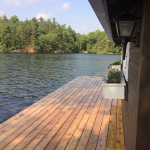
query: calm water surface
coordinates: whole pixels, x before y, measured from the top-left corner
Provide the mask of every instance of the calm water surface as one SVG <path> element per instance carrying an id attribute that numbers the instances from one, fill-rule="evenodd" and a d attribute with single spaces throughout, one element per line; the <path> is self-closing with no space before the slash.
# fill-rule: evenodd
<path id="1" fill-rule="evenodd" d="M 121 58 L 121 55 L 109 55 L 87 54 L 18 54 L 0 53 L 0 123 L 1 123 L 8 119 L 27 107 L 34 103 L 55 90 L 66 83 L 78 76 L 103 76 L 103 74 L 107 69 L 108 64 L 113 62 L 113 61 Z"/>

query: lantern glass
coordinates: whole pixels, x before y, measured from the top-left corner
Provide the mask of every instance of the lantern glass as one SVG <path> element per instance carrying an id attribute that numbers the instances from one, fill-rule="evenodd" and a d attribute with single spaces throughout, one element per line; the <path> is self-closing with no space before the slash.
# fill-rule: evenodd
<path id="1" fill-rule="evenodd" d="M 132 36 L 132 32 L 135 24 L 135 21 L 119 21 L 118 24 L 119 22 L 120 36 L 121 37 L 131 37 Z"/>

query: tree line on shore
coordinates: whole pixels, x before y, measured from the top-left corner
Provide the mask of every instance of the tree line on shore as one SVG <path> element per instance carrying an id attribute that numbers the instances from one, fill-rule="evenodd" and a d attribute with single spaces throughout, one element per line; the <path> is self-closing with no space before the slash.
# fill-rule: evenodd
<path id="1" fill-rule="evenodd" d="M 113 45 L 107 36 L 106 33 L 98 30 L 94 31 L 96 32 L 91 32 L 86 35 L 84 34 L 76 33 L 71 27 L 71 26 L 66 27 L 66 25 L 65 24 L 61 25 L 57 23 L 55 18 L 51 19 L 47 19 L 46 21 L 41 16 L 38 20 L 35 16 L 30 20 L 20 21 L 16 15 L 12 16 L 9 20 L 5 15 L 2 17 L 0 17 L 0 52 L 28 52 L 31 48 L 33 52 L 44 53 L 51 53 L 55 52 L 62 53 L 76 53 L 80 52 L 85 53 L 90 53 L 111 54 L 119 54 L 121 53 L 119 49 Z"/>

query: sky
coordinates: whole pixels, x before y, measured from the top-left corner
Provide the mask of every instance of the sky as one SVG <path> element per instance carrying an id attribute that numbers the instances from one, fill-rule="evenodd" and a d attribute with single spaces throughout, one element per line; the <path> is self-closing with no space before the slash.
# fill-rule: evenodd
<path id="1" fill-rule="evenodd" d="M 85 34 L 87 34 L 96 30 L 104 31 L 100 23 L 91 6 L 88 0 L 0 0 L 0 16 L 6 15 L 8 19 L 12 16 L 15 15 L 19 18 L 20 21 L 24 21 L 27 17 L 28 21 L 34 17 L 40 18 L 42 16 L 46 21 L 49 17 L 52 21 L 52 18 L 56 18 L 56 22 L 57 22 L 61 25 L 66 24 L 66 26 L 69 26 L 78 33 Z"/>

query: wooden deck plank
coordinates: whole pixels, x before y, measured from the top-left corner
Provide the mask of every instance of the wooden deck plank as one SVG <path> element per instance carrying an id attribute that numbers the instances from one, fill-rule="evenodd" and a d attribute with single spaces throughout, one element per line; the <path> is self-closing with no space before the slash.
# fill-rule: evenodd
<path id="1" fill-rule="evenodd" d="M 116 148 L 114 148 L 106 147 L 106 150 L 116 150 Z"/>
<path id="2" fill-rule="evenodd" d="M 55 114 L 52 118 L 52 115 L 49 119 L 48 117 L 45 122 L 44 122 L 32 132 L 20 143 L 19 143 L 15 149 L 19 149 L 23 146 L 25 147 L 30 141 L 30 143 L 25 149 L 29 148 L 31 145 L 31 148 L 36 146 L 38 144 L 38 140 L 40 140 L 40 139 L 39 137 L 37 141 L 37 137 L 35 137 L 44 127 L 45 132 L 48 132 L 56 123 L 62 116 L 66 111 L 64 110 L 68 107 L 69 110 L 69 105 L 70 107 L 72 103 L 73 105 L 74 99 L 72 99 L 76 96 L 80 96 L 81 95 L 76 95 L 79 93 L 75 93 L 74 96 L 70 96 L 70 98 L 72 101 L 71 100 L 70 104 L 63 109 L 61 110 L 59 107 L 58 111 L 60 111 L 59 113 L 57 112 L 58 115 L 55 116 Z M 80 91 L 80 94 L 83 92 L 79 89 L 78 92 Z M 85 83 L 86 87 L 87 86 L 89 85 Z M 43 136 L 45 135 L 43 134 L 42 134 Z M 42 132 L 44 132 L 43 130 Z"/>
<path id="3" fill-rule="evenodd" d="M 103 78 L 97 77 L 81 76 L 71 81 L 47 96 L 20 112 L 25 113 L 20 117 L 14 116 L 0 125 L 0 149 L 7 150 L 23 150 L 21 149 L 28 150 L 34 149 L 37 150 L 43 149 L 48 150 L 75 150 L 96 150 L 125 150 L 124 141 L 123 127 L 122 112 L 122 100 L 112 99 L 114 100 L 108 99 L 110 100 L 103 99 L 103 91 L 101 85 Z"/>
<path id="4" fill-rule="evenodd" d="M 118 100 L 117 99 L 113 99 L 112 104 L 112 106 L 117 106 L 118 104 Z"/>
<path id="5" fill-rule="evenodd" d="M 117 103 L 118 107 L 117 105 L 118 108 L 122 108 L 122 100 L 120 99 L 118 99 Z"/>
<path id="6" fill-rule="evenodd" d="M 87 95 L 88 97 L 93 90 L 90 86 L 90 89 L 85 90 L 81 96 L 80 97 L 76 97 L 76 102 L 71 109 L 70 108 L 67 112 L 58 122 L 54 127 L 55 128 L 51 128 L 53 129 L 49 131 L 47 135 L 46 133 L 46 135 L 35 148 L 35 150 L 37 149 L 39 150 L 45 148 L 45 147 L 53 137 L 59 129 L 68 118 L 75 109 L 75 115 L 74 113 L 75 117 L 79 111 L 82 107 L 83 105 L 87 100 Z M 97 84 L 94 85 L 94 86 L 95 87 Z M 90 92 L 87 94 L 85 93 Z"/>
<path id="7" fill-rule="evenodd" d="M 113 100 L 112 104 L 111 113 L 110 120 L 109 129 L 107 141 L 107 147 L 112 148 L 116 148 L 116 135 L 117 137 L 116 132 L 116 125 L 117 119 L 116 121 L 117 116 L 116 118 L 117 112 L 117 101 L 115 100 Z"/>
<path id="8" fill-rule="evenodd" d="M 88 121 L 81 136 L 77 146 L 76 149 L 77 150 L 85 150 L 86 147 L 91 133 L 95 120 L 99 109 L 100 104 L 101 106 L 102 98 L 99 98 L 94 108 Z"/>
<path id="9" fill-rule="evenodd" d="M 76 94 L 79 94 L 77 93 L 75 93 L 74 96 L 70 96 L 71 102 L 70 100 L 70 104 L 66 104 L 68 105 L 62 109 L 60 108 L 57 109 L 59 110 L 52 115 L 54 116 L 51 116 L 45 120 L 42 124 L 35 129 L 20 143 L 14 148 L 16 149 L 20 149 L 24 148 L 30 141 L 30 144 L 24 149 L 28 149 L 30 146 L 30 148 L 34 147 L 38 144 L 36 139 L 38 139 L 35 136 L 44 128 L 44 130 L 48 131 L 49 129 L 53 127 L 56 122 L 64 115 L 67 109 L 69 109 L 69 106 L 70 108 L 72 103 L 73 105 L 74 99 L 72 99 L 76 96 L 81 96 Z M 82 92 L 79 88 L 78 92 L 80 91 L 82 94 Z M 87 85 L 85 81 L 85 85 L 88 86 L 88 83 Z M 33 141 L 32 139 L 34 138 L 34 136 L 35 138 Z M 62 107 L 61 105 L 60 107 Z M 56 114 L 57 112 L 57 116 Z"/>
<path id="10" fill-rule="evenodd" d="M 46 104 L 44 107 L 39 107 L 42 109 L 37 110 L 36 113 L 35 117 L 31 117 L 33 118 L 29 120 L 29 117 L 26 121 L 25 119 L 24 122 L 20 122 L 22 123 L 16 125 L 15 128 L 12 129 L 11 127 L 11 130 L 7 130 L 11 132 L 6 132 L 5 133 L 3 136 L 2 134 L 0 140 L 1 140 L 6 137 L 7 139 L 3 142 L 0 143 L 0 149 L 3 145 L 4 146 L 10 142 L 12 140 L 23 131 L 29 126 L 33 123 L 39 118 L 42 117 L 42 121 L 44 119 L 43 115 L 46 113 L 47 116 L 48 114 L 48 112 L 46 111 L 50 110 L 49 114 L 50 113 L 54 111 L 54 110 L 66 101 L 70 95 L 67 93 L 64 94 L 65 98 L 63 100 L 59 101 L 55 101 L 55 103 L 53 103 L 47 106 Z M 79 90 L 78 88 L 74 88 L 74 90 L 70 89 L 72 90 L 70 94 L 76 92 L 74 91 Z M 81 85 L 81 86 L 86 83 L 82 82 Z M 14 134 L 10 134 L 13 133 L 14 130 Z M 24 124 L 23 125 L 23 126 L 20 125 Z M 40 111 L 43 110 L 42 112 Z M 25 124 L 23 123 L 26 122 Z M 61 98 L 63 98 L 62 96 Z M 9 135 L 11 136 L 8 136 Z"/>
<path id="11" fill-rule="evenodd" d="M 117 116 L 117 139 L 116 146 L 116 150 L 125 150 L 124 139 L 123 127 L 122 112 L 122 104 L 121 100 L 118 100 Z"/>
<path id="12" fill-rule="evenodd" d="M 66 148 L 66 150 L 71 149 L 75 149 L 76 145 L 77 145 L 80 138 L 80 136 L 81 136 L 85 126 L 86 126 L 86 124 L 89 118 L 92 111 L 92 109 L 90 109 L 86 111 L 81 121 L 75 131 L 71 137 L 69 142 Z"/>
<path id="13" fill-rule="evenodd" d="M 21 114 L 25 114 L 21 117 L 17 117 L 17 115 L 16 115 L 4 122 L 5 123 L 0 124 L 0 135 L 4 133 L 2 132 L 4 132 L 9 129 L 16 124 L 25 118 L 30 114 L 40 107 L 44 102 L 48 102 L 51 98 L 56 98 L 56 99 L 66 91 L 70 88 L 71 85 L 76 83 L 77 85 L 77 82 L 81 81 L 85 78 L 87 77 L 77 77 L 77 78 L 71 81 L 63 86 L 52 93 L 48 95 L 32 105 L 26 109 L 22 111 L 19 113 L 17 114 L 23 113 Z"/>
<path id="14" fill-rule="evenodd" d="M 109 121 L 110 117 L 111 105 L 112 101 L 110 98 L 107 102 L 107 103 L 104 115 L 102 124 L 101 129 L 99 136 L 98 142 L 97 145 L 96 150 L 105 150 L 106 148 L 107 137 L 108 131 Z"/>
<path id="15" fill-rule="evenodd" d="M 78 116 L 80 115 L 81 117 L 81 112 L 83 112 L 84 105 L 78 114 L 77 117 L 73 117 L 73 115 L 72 117 L 73 113 L 70 117 L 63 125 L 60 129 L 55 135 L 51 141 L 49 143 L 46 148 L 47 149 L 55 149 L 55 148 L 63 136 L 67 130 L 67 129 L 72 131 L 73 129 L 70 129 L 70 124 L 73 122 L 74 128 L 75 129 L 76 128 L 78 124 L 76 124 L 74 123 L 73 120 L 79 123 L 80 121 L 81 120 L 76 121 L 76 118 L 79 119 Z M 101 89 L 100 84 L 101 86 L 101 82 L 99 82 L 99 83 L 95 89 L 96 93 L 94 96 L 90 95 L 90 96 L 86 103 L 85 104 L 85 105 L 88 104 L 88 100 L 90 104 L 89 107 L 90 109 L 95 108 L 96 108 L 95 104 L 98 99 L 99 94 L 100 96 L 100 90 L 98 89 Z M 56 148 L 60 150 L 61 148 L 62 150 L 62 147 L 58 147 L 60 148 Z M 70 136 L 71 138 L 71 135 Z"/>
<path id="16" fill-rule="evenodd" d="M 58 150 L 64 150 L 72 135 L 76 129 L 82 118 L 88 107 L 88 103 L 87 102 L 79 113 L 77 117 L 75 119 L 72 124 L 69 128 L 64 135 L 55 149 Z M 98 92 L 97 90 L 96 97 L 98 94 L 100 100 L 101 98 L 102 100 L 101 94 L 102 96 L 101 91 L 101 87 L 99 87 Z"/>
<path id="17" fill-rule="evenodd" d="M 99 109 L 99 111 L 96 118 L 92 131 L 87 145 L 86 150 L 95 150 L 96 148 L 99 135 L 103 119 L 105 109 L 107 101 L 108 100 L 103 100 L 101 105 Z"/>

